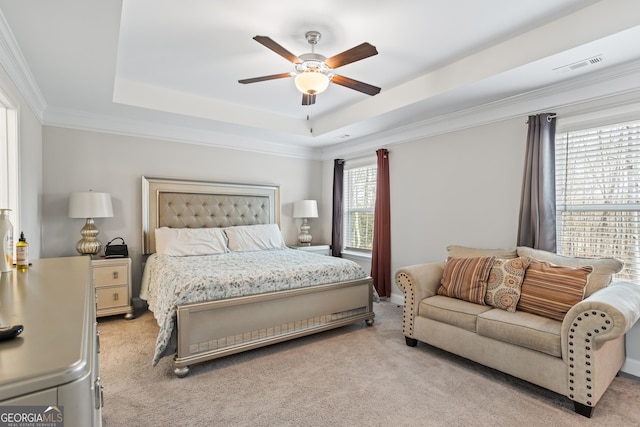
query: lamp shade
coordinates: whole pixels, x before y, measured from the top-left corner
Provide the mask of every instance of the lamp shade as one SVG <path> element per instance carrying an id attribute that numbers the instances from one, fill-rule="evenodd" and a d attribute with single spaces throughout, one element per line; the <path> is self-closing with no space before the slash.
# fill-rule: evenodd
<path id="1" fill-rule="evenodd" d="M 317 203 L 316 200 L 302 200 L 294 202 L 293 215 L 294 218 L 314 218 L 318 217 Z"/>
<path id="2" fill-rule="evenodd" d="M 309 69 L 295 76 L 295 85 L 301 93 L 312 95 L 321 93 L 326 90 L 329 84 L 329 77 L 321 72 L 314 69 Z"/>
<path id="3" fill-rule="evenodd" d="M 96 218 L 113 217 L 113 212 L 110 193 L 87 191 L 89 192 L 74 192 L 70 194 L 68 216 L 71 218 Z"/>

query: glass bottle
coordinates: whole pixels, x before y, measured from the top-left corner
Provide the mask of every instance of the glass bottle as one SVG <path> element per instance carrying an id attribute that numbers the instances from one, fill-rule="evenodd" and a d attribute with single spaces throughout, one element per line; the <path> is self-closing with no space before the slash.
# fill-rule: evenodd
<path id="1" fill-rule="evenodd" d="M 26 271 L 28 267 L 29 263 L 28 258 L 28 244 L 24 236 L 24 232 L 21 232 L 19 240 L 16 246 L 16 268 L 21 271 Z"/>

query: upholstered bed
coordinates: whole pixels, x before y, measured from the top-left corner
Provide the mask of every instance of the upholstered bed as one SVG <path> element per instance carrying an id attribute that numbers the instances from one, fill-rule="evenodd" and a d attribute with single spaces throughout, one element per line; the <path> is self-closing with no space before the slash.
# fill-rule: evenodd
<path id="1" fill-rule="evenodd" d="M 357 264 L 338 258 L 328 257 L 288 248 L 279 246 L 280 199 L 278 186 L 217 183 L 189 180 L 142 177 L 143 210 L 143 248 L 145 262 L 141 298 L 146 299 L 160 327 L 153 363 L 157 363 L 160 358 L 173 354 L 175 374 L 181 378 L 188 374 L 190 365 L 361 321 L 371 325 L 375 316 L 373 310 L 374 292 L 371 279 Z M 224 235 L 220 248 L 203 256 L 167 256 L 165 232 Z"/>

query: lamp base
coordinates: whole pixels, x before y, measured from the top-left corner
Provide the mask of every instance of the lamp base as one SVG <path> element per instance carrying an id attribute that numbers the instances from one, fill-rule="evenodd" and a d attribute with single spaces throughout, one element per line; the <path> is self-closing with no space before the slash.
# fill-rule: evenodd
<path id="1" fill-rule="evenodd" d="M 102 245 L 100 241 L 97 238 L 99 231 L 95 225 L 93 218 L 88 218 L 85 224 L 81 230 L 82 239 L 77 242 L 76 247 L 77 252 L 83 255 L 94 255 L 100 252 Z"/>
<path id="2" fill-rule="evenodd" d="M 301 226 L 300 227 L 300 233 L 298 237 L 299 242 L 301 247 L 302 246 L 311 246 L 312 236 L 309 232 L 310 231 L 310 227 L 307 222 L 307 218 L 303 218 L 303 221 Z"/>

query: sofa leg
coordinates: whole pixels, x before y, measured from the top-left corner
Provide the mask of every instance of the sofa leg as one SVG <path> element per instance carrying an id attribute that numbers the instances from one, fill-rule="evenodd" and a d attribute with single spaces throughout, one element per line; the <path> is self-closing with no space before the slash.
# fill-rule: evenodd
<path id="1" fill-rule="evenodd" d="M 405 336 L 406 344 L 408 346 L 412 347 L 416 347 L 417 345 L 417 339 L 408 337 Z"/>
<path id="2" fill-rule="evenodd" d="M 576 413 L 584 416 L 590 419 L 593 413 L 594 407 L 590 406 L 577 402 L 574 401 L 574 408 Z"/>

